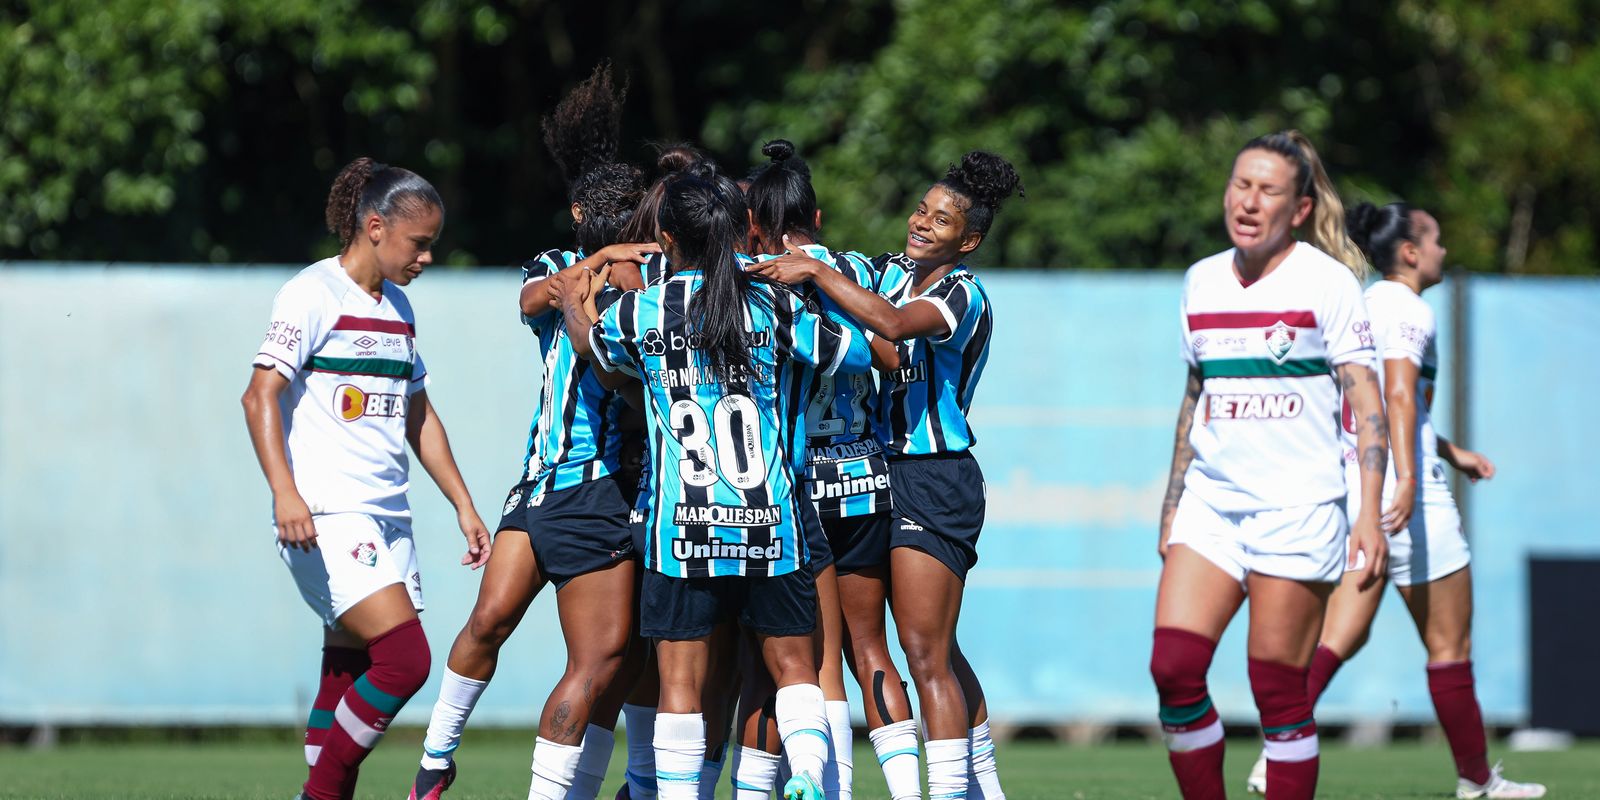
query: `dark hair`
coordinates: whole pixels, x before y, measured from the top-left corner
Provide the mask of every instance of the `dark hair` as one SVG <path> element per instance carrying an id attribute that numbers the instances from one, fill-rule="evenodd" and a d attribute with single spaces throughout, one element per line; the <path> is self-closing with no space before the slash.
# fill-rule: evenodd
<path id="1" fill-rule="evenodd" d="M 373 212 L 386 221 L 399 217 L 412 218 L 434 207 L 443 213 L 444 205 L 437 191 L 429 182 L 410 170 L 384 165 L 368 157 L 359 157 L 344 167 L 336 177 L 330 191 L 325 211 L 325 220 L 328 231 L 339 239 L 341 249 L 349 246 L 354 239 L 362 217 Z"/>
<path id="2" fill-rule="evenodd" d="M 963 233 L 976 232 L 980 234 L 987 233 L 1002 202 L 1015 193 L 1025 198 L 1025 193 L 1019 176 L 1012 164 L 996 154 L 984 151 L 970 151 L 963 156 L 960 163 L 951 165 L 945 177 L 936 183 L 967 201 L 965 212 L 966 220 Z"/>
<path id="3" fill-rule="evenodd" d="M 1296 167 L 1296 197 L 1310 197 L 1314 200 L 1307 241 L 1350 268 L 1358 278 L 1365 278 L 1366 262 L 1358 248 L 1346 232 L 1343 205 L 1316 149 L 1307 137 L 1299 130 L 1289 129 L 1253 138 L 1240 149 L 1239 154 L 1252 150 L 1262 150 L 1280 155 Z"/>
<path id="4" fill-rule="evenodd" d="M 1413 208 L 1401 200 L 1380 207 L 1366 202 L 1361 203 L 1350 210 L 1347 220 L 1347 225 L 1349 236 L 1378 271 L 1383 274 L 1389 274 L 1397 265 L 1398 245 L 1403 241 L 1417 243 L 1411 217 Z"/>
<path id="5" fill-rule="evenodd" d="M 817 234 L 815 223 L 818 206 L 809 168 L 803 159 L 797 157 L 794 145 L 787 140 L 777 139 L 763 145 L 761 152 L 771 160 L 752 172 L 746 198 L 756 226 L 767 241 L 779 241 L 784 234 L 797 232 L 815 240 Z"/>
<path id="6" fill-rule="evenodd" d="M 771 296 L 752 290 L 752 282 L 735 256 L 746 232 L 747 206 L 735 183 L 702 161 L 667 179 L 659 212 L 660 228 L 673 236 L 680 267 L 698 267 L 704 274 L 702 286 L 690 299 L 688 313 L 690 339 L 720 377 L 725 391 L 746 394 L 753 376 L 753 361 L 748 343 L 746 317 L 750 304 L 769 303 Z"/>
<path id="7" fill-rule="evenodd" d="M 659 176 L 642 195 L 633 214 L 620 231 L 618 242 L 655 242 L 659 231 L 659 211 L 664 194 L 666 182 L 669 178 L 698 163 L 714 166 L 708 158 L 701 157 L 699 151 L 686 144 L 668 146 L 656 145 L 662 148 L 658 153 L 656 168 Z"/>
<path id="8" fill-rule="evenodd" d="M 575 225 L 576 246 L 586 253 L 592 253 L 619 240 L 620 233 L 645 190 L 643 173 L 637 168 L 616 161 L 621 115 L 627 88 L 615 89 L 609 61 L 597 66 L 589 78 L 572 89 L 542 121 L 544 142 L 567 184 L 569 201 L 579 207 L 583 220 Z"/>

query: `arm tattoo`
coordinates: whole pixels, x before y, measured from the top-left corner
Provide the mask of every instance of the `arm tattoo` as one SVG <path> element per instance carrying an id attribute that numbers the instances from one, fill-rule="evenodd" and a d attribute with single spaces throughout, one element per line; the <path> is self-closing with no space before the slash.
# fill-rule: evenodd
<path id="1" fill-rule="evenodd" d="M 1166 494 L 1163 501 L 1163 514 L 1177 507 L 1183 491 L 1185 474 L 1195 455 L 1190 440 L 1190 434 L 1203 385 L 1198 370 L 1191 368 L 1176 427 L 1173 455 Z"/>

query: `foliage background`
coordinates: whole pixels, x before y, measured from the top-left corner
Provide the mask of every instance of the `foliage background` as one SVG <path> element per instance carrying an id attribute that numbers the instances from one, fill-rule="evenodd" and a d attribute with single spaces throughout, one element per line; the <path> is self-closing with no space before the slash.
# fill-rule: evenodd
<path id="1" fill-rule="evenodd" d="M 898 248 L 913 199 L 967 148 L 986 147 L 1015 160 L 1029 196 L 1008 206 L 980 260 L 995 267 L 1178 268 L 1223 246 L 1218 200 L 1231 155 L 1251 135 L 1293 124 L 1314 136 L 1348 201 L 1405 198 L 1439 213 L 1453 262 L 1481 271 L 1595 274 L 1600 183 L 1600 3 L 1579 1 L 1110 0 L 1094 4 L 1025 0 L 591 0 L 581 3 L 540 0 L 14 0 L 0 7 L 0 258 L 130 261 L 305 262 L 331 250 L 320 213 L 332 174 L 356 154 L 413 167 L 439 185 L 450 211 L 441 256 L 456 264 L 508 264 L 568 239 L 563 188 L 539 138 L 539 117 L 600 60 L 609 58 L 632 82 L 624 129 L 628 158 L 648 162 L 647 139 L 700 141 L 734 171 L 748 168 L 765 138 L 793 138 L 813 165 L 830 242 L 871 252 Z"/>

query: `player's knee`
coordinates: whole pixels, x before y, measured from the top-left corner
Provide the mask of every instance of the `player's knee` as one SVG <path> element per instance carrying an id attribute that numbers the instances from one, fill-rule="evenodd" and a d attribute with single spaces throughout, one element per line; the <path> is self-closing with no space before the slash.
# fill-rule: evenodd
<path id="1" fill-rule="evenodd" d="M 1424 643 L 1427 650 L 1429 663 L 1446 663 L 1466 661 L 1471 659 L 1471 634 L 1464 632 L 1456 635 L 1432 635 L 1426 638 Z"/>
<path id="2" fill-rule="evenodd" d="M 513 613 L 494 602 L 477 604 L 470 614 L 467 626 L 468 637 L 477 646 L 498 649 L 507 641 L 516 627 Z"/>
<path id="3" fill-rule="evenodd" d="M 1248 673 L 1253 696 L 1264 720 L 1280 716 L 1310 718 L 1312 709 L 1310 699 L 1306 688 L 1307 668 L 1251 658 L 1248 664 Z"/>
<path id="4" fill-rule="evenodd" d="M 413 622 L 398 627 L 384 637 L 389 640 L 380 652 L 375 648 L 370 650 L 373 656 L 373 667 L 368 671 L 380 674 L 384 690 L 397 696 L 409 697 L 422 687 L 431 672 L 431 651 L 426 637 L 420 624 Z"/>
<path id="5" fill-rule="evenodd" d="M 902 631 L 900 637 L 902 649 L 905 654 L 908 668 L 916 680 L 921 681 L 933 676 L 951 673 L 950 644 L 946 637 L 928 635 L 912 631 Z"/>
<path id="6" fill-rule="evenodd" d="M 1187 698 L 1205 693 L 1206 677 L 1216 644 L 1198 633 L 1174 628 L 1156 628 L 1150 664 L 1151 675 L 1164 702 L 1172 698 Z"/>
<path id="7" fill-rule="evenodd" d="M 598 690 L 602 690 L 616 680 L 622 669 L 625 659 L 625 648 L 613 650 L 604 649 L 577 653 L 569 662 L 568 673 L 580 678 L 586 685 L 592 686 Z"/>

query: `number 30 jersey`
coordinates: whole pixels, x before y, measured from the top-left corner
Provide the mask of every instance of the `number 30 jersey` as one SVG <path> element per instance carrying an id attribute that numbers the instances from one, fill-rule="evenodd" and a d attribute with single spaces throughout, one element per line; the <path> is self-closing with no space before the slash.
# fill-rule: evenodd
<path id="1" fill-rule="evenodd" d="M 591 331 L 591 346 L 603 368 L 638 376 L 644 385 L 651 474 L 638 506 L 643 509 L 645 567 L 672 577 L 779 576 L 808 564 L 791 461 L 795 427 L 804 425 L 805 399 L 797 378 L 806 364 L 827 375 L 865 373 L 871 361 L 865 336 L 848 324 L 812 311 L 792 291 L 756 283 L 757 301 L 747 304 L 745 321 L 753 372 L 746 377 L 747 394 L 732 394 L 702 352 L 689 324 L 689 300 L 701 287 L 703 277 L 699 270 L 682 270 L 660 283 L 627 293 L 605 310 Z"/>

